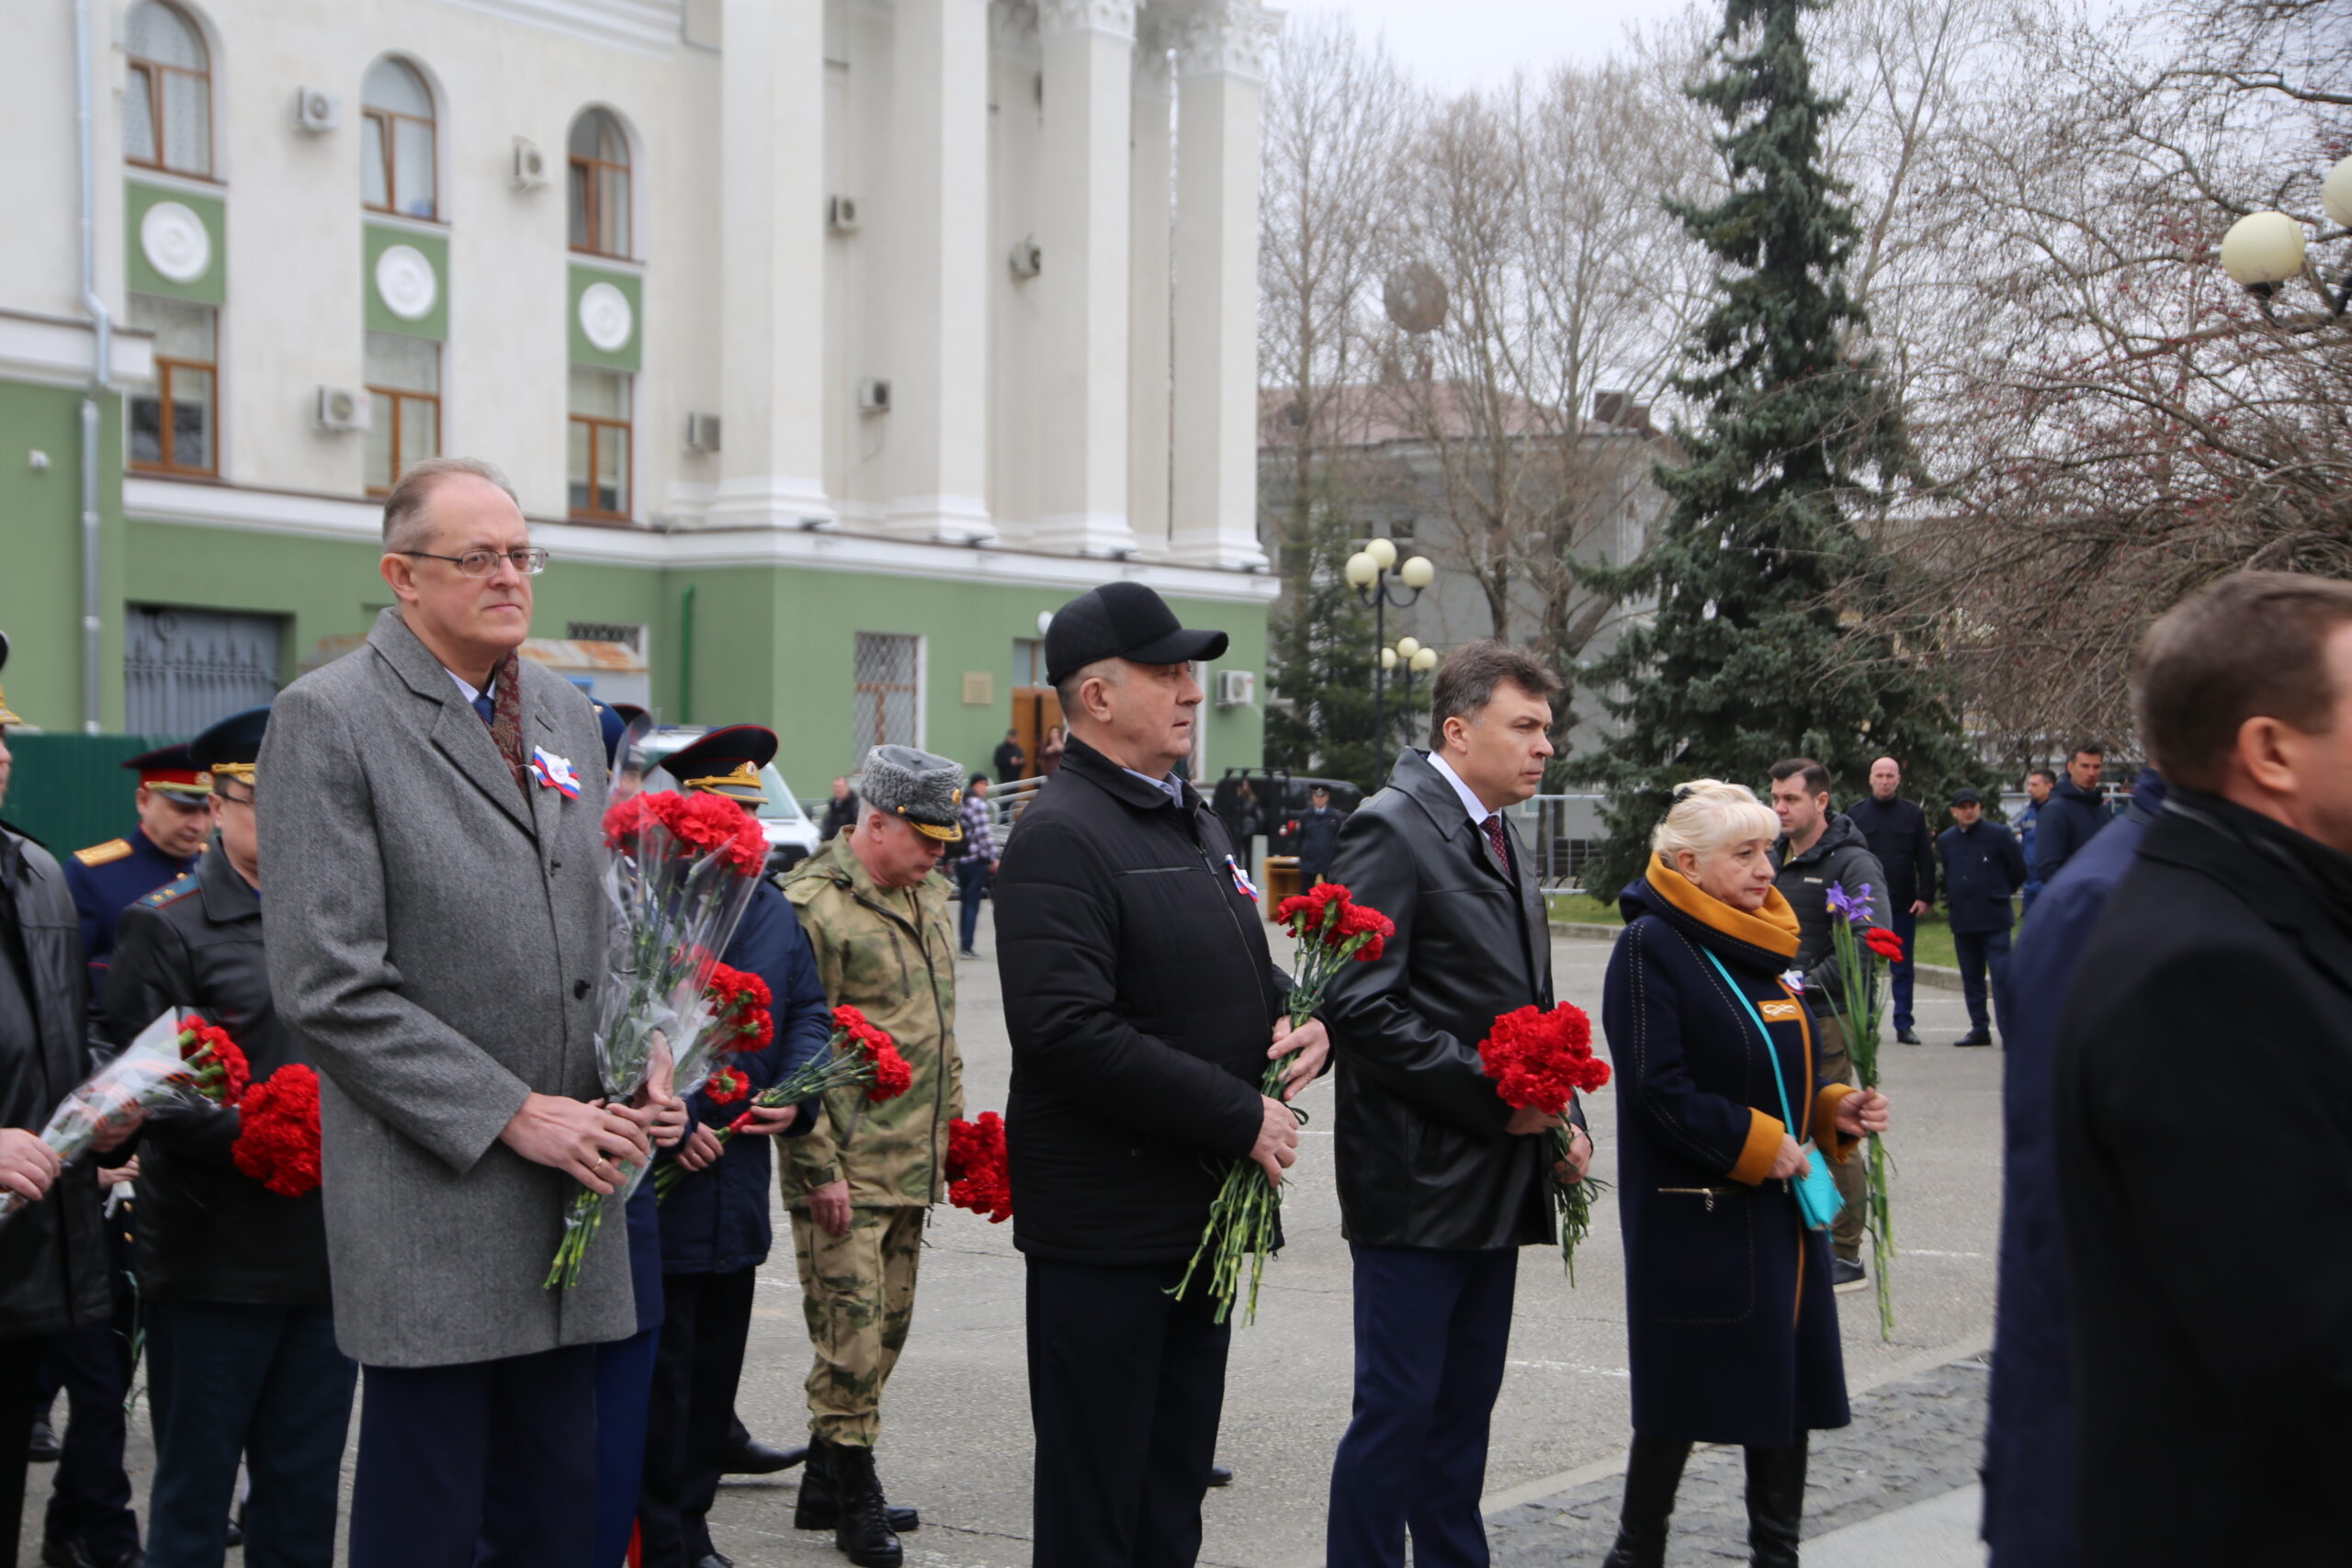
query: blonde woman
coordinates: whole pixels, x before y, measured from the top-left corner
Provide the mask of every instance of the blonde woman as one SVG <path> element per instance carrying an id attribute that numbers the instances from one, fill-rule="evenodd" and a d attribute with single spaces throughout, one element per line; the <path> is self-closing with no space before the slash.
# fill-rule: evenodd
<path id="1" fill-rule="evenodd" d="M 1819 1077 L 1813 1023 L 1802 1001 L 1780 978 L 1798 953 L 1797 918 L 1773 886 L 1777 817 L 1745 786 L 1706 779 L 1681 785 L 1655 836 L 1649 868 L 1620 897 L 1626 923 L 1604 982 L 1603 1018 L 1618 1092 L 1619 1212 L 1625 1249 L 1634 1437 L 1619 1535 L 1605 1568 L 1655 1568 L 1663 1562 L 1668 1521 L 1683 1467 L 1694 1441 L 1745 1447 L 1752 1562 L 1761 1568 L 1795 1568 L 1809 1431 L 1849 1422 L 1826 1232 L 1808 1229 L 1791 1182 L 1821 1157 L 1842 1161 L 1888 1121 L 1884 1097 Z"/>

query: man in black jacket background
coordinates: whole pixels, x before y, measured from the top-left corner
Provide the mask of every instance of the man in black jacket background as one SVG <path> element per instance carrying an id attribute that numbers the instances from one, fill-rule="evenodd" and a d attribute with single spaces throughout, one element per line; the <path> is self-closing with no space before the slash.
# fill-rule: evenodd
<path id="1" fill-rule="evenodd" d="M 2133 667 L 2137 730 L 2170 788 L 2076 965 L 2057 1041 L 2052 1130 L 2073 1305 L 2078 1561 L 2093 1568 L 2160 1562 L 2342 1563 L 2352 1523 L 2352 584 L 2307 576 L 2245 572 L 2223 579 L 2164 616 L 2142 640 Z M 2261 1178 L 2217 1153 L 2216 1095 L 2246 1102 Z"/>
<path id="2" fill-rule="evenodd" d="M 1276 1182 L 1296 1156 L 1296 1117 L 1258 1089 L 1270 1058 L 1298 1051 L 1282 1090 L 1286 1098 L 1320 1071 L 1329 1048 L 1320 1022 L 1288 1029 L 1285 976 L 1272 964 L 1255 894 L 1224 828 L 1173 770 L 1189 753 L 1203 692 L 1191 665 L 1224 653 L 1225 633 L 1186 630 L 1151 589 L 1122 581 L 1081 594 L 1052 617 L 1044 651 L 1071 730 L 1064 757 L 1006 841 L 995 890 L 998 958 L 1013 1060 L 1007 1116 L 1016 1247 L 1025 1255 L 1027 1347 L 1035 1445 L 1033 1560 L 1037 1568 L 1181 1568 L 1197 1557 L 1230 1333 L 1204 1292 L 1169 1296 L 1200 1239 L 1228 1160 L 1254 1158 Z"/>
<path id="3" fill-rule="evenodd" d="M 1541 786 L 1557 678 L 1534 660 L 1490 640 L 1454 652 L 1433 680 L 1431 750 L 1400 756 L 1388 784 L 1342 827 L 1333 877 L 1396 924 L 1379 961 L 1347 964 L 1323 1005 L 1338 1059 L 1337 1172 L 1343 1228 L 1353 1256 L 1354 1415 L 1333 1463 L 1326 1557 L 1334 1566 L 1402 1565 L 1408 1532 L 1420 1568 L 1484 1564 L 1488 1559 L 1479 1506 L 1491 1410 L 1503 1377 L 1520 1247 L 1555 1243 L 1546 1134 L 1557 1119 L 1504 1104 L 1477 1051 L 1496 1017 L 1524 1006 L 1552 1007 L 1549 928 L 1542 891 L 1504 812 Z M 1579 1174 L 1592 1153 L 1577 1107 L 1570 1157 Z"/>
<path id="4" fill-rule="evenodd" d="M 2016 838 L 2003 827 L 1982 820 L 1982 797 L 1976 790 L 1962 787 L 1952 794 L 1949 809 L 1953 824 L 1938 837 L 1937 849 L 1943 866 L 1949 917 L 1971 1028 L 1957 1046 L 1984 1046 L 1992 1044 L 1991 1024 L 1997 1020 L 2006 1043 L 2010 1028 L 2010 930 L 2013 919 L 2011 898 L 2024 885 L 2027 868 Z M 1987 1012 L 1988 970 L 1992 1007 Z"/>
<path id="5" fill-rule="evenodd" d="M 1936 899 L 1937 863 L 1934 838 L 1921 806 L 1900 795 L 1901 765 L 1890 756 L 1874 760 L 1869 773 L 1871 794 L 1849 806 L 1845 815 L 1862 834 L 1887 879 L 1877 906 L 1883 921 L 1902 941 L 1903 957 L 1890 962 L 1890 1010 L 1897 1042 L 1905 1044 L 1920 1043 L 1914 1026 L 1915 946 L 1918 916 L 1928 913 Z"/>

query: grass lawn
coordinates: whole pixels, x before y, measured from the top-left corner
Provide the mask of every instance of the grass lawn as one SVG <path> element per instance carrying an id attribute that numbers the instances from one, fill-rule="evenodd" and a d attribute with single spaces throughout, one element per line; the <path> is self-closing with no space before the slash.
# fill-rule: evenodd
<path id="1" fill-rule="evenodd" d="M 1623 923 L 1614 901 L 1599 899 L 1585 894 L 1550 893 L 1546 897 L 1551 920 L 1557 922 L 1614 926 Z M 1957 964 L 1951 933 L 1940 912 L 1920 918 L 1917 938 L 1917 959 L 1925 963 L 1950 967 Z"/>

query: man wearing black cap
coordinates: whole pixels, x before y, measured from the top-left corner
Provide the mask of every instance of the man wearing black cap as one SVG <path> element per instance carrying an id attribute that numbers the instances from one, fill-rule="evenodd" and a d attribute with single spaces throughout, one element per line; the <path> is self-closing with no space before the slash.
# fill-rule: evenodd
<path id="1" fill-rule="evenodd" d="M 1170 1296 L 1199 1241 L 1227 1162 L 1253 1158 L 1275 1182 L 1296 1156 L 1297 1119 L 1258 1089 L 1271 1057 L 1299 1051 L 1282 1091 L 1286 1098 L 1319 1073 L 1329 1048 L 1319 1022 L 1290 1032 L 1283 1000 L 1289 981 L 1271 962 L 1256 894 L 1222 826 L 1172 769 L 1190 753 L 1202 691 L 1191 665 L 1226 651 L 1225 633 L 1186 629 L 1150 588 L 1121 581 L 1069 602 L 1050 621 L 1045 655 L 1070 729 L 1065 759 L 1006 842 L 996 895 L 998 956 L 1014 1063 L 1007 1114 L 1016 1245 L 1027 1260 L 1027 1351 L 1035 1435 L 1034 1560 L 1038 1568 L 1191 1563 L 1198 1552 L 1230 1335 L 1204 1292 Z"/>
<path id="2" fill-rule="evenodd" d="M 183 744 L 158 749 L 127 760 L 121 766 L 136 772 L 139 781 L 135 800 L 139 822 L 127 835 L 76 851 L 66 863 L 65 874 L 76 907 L 93 1003 L 102 997 L 121 912 L 137 899 L 192 870 L 212 829 L 209 774 L 192 763 L 189 746 Z"/>
<path id="3" fill-rule="evenodd" d="M 338 1484 L 357 1366 L 335 1346 L 323 1212 L 319 1191 L 272 1191 L 234 1162 L 243 1125 L 239 1109 L 207 1105 L 151 1114 L 133 1146 L 140 1161 L 138 1267 L 156 1464 L 150 1501 L 150 1558 L 160 1564 L 219 1562 L 242 1454 L 256 1478 L 245 1521 L 255 1549 L 278 1564 L 329 1568 L 334 1560 Z M 224 718 L 190 742 L 192 765 L 212 776 L 213 840 L 195 870 L 139 900 L 124 912 L 99 1029 L 119 1049 L 169 1007 L 193 1009 L 227 1032 L 246 1054 L 256 1087 L 289 1066 L 309 1065 L 306 1050 L 275 1010 L 263 946 L 256 761 L 270 711 L 264 705 Z"/>
<path id="4" fill-rule="evenodd" d="M 1952 793 L 1949 810 L 1954 825 L 1940 832 L 1936 848 L 1943 868 L 1943 888 L 1972 1028 L 1955 1045 L 1984 1046 L 1993 1043 L 1986 1007 L 1986 976 L 1989 967 L 1993 1011 L 2006 1038 L 2009 1026 L 2008 978 L 2013 896 L 2024 886 L 2028 874 L 2019 844 L 2007 829 L 1984 823 L 1980 794 L 1964 786 Z"/>

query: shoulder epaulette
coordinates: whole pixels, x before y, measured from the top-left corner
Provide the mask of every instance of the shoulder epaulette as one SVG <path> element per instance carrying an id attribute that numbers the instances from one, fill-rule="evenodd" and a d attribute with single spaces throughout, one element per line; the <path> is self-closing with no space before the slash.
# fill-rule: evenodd
<path id="1" fill-rule="evenodd" d="M 198 890 L 198 881 L 196 873 L 190 871 L 138 900 L 141 905 L 151 908 L 162 908 Z"/>
<path id="2" fill-rule="evenodd" d="M 74 858 L 85 866 L 96 867 L 128 857 L 134 852 L 133 848 L 126 838 L 117 838 L 107 841 L 74 852 Z"/>

